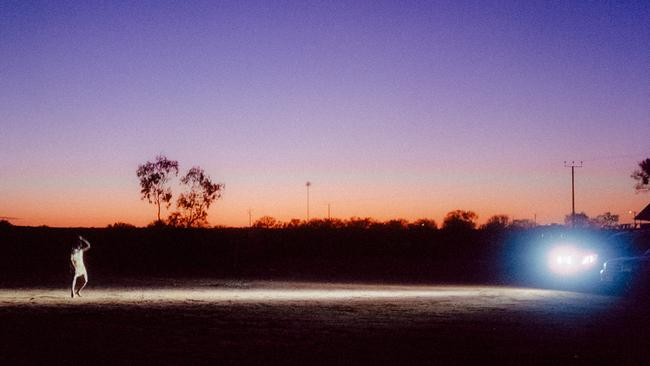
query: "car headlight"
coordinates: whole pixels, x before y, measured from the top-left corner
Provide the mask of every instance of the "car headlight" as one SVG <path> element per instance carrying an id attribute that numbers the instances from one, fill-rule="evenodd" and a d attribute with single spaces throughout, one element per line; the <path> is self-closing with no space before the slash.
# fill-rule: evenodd
<path id="1" fill-rule="evenodd" d="M 563 275 L 569 275 L 586 270 L 597 264 L 597 254 L 570 246 L 561 246 L 553 249 L 550 253 L 549 268 L 555 273 Z"/>

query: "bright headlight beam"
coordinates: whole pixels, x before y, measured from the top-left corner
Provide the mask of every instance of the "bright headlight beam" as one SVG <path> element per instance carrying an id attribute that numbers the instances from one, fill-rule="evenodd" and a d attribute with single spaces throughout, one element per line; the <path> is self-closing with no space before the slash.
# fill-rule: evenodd
<path id="1" fill-rule="evenodd" d="M 558 246 L 551 251 L 549 257 L 549 266 L 552 272 L 562 275 L 571 275 L 592 267 L 596 264 L 597 255 L 591 252 L 585 251 L 569 245 L 562 246 Z"/>
<path id="2" fill-rule="evenodd" d="M 0 306 L 21 304 L 64 305 L 93 304 L 97 305 L 128 304 L 136 306 L 148 306 L 152 304 L 205 304 L 258 303 L 275 303 L 359 301 L 418 301 L 423 300 L 444 301 L 456 298 L 476 299 L 477 303 L 483 304 L 506 294 L 510 296 L 536 297 L 545 296 L 548 290 L 474 286 L 373 286 L 356 285 L 343 288 L 319 288 L 315 285 L 308 288 L 266 288 L 244 289 L 210 288 L 158 288 L 136 289 L 120 288 L 88 289 L 85 297 L 71 299 L 62 290 L 42 289 L 0 290 Z"/>

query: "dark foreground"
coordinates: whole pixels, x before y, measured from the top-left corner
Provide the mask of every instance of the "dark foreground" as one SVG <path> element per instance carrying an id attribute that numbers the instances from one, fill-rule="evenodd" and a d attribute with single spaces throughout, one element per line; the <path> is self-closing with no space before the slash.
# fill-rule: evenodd
<path id="1" fill-rule="evenodd" d="M 650 314 L 644 301 L 592 294 L 560 291 L 501 287 L 467 286 L 407 286 L 215 281 L 162 282 L 136 288 L 89 288 L 83 298 L 70 300 L 64 289 L 0 289 L 0 364 L 262 364 L 414 364 L 464 363 L 557 364 L 646 364 L 650 361 Z"/>

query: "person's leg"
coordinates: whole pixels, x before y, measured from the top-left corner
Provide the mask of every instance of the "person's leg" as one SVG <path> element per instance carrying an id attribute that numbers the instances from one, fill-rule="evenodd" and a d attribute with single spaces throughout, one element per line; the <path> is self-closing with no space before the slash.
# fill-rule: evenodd
<path id="1" fill-rule="evenodd" d="M 87 285 L 88 281 L 88 277 L 87 273 L 80 275 L 83 276 L 84 280 L 83 284 L 81 286 L 76 292 L 78 296 L 81 296 L 80 293 L 81 290 Z"/>
<path id="2" fill-rule="evenodd" d="M 74 298 L 76 283 L 77 277 L 76 273 L 73 278 L 71 289 L 71 297 Z"/>

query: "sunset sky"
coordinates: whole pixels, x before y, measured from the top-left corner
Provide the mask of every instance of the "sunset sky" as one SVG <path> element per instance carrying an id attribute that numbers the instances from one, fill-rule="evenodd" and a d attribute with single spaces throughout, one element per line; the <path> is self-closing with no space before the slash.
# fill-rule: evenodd
<path id="1" fill-rule="evenodd" d="M 465 2 L 351 1 L 347 2 L 161 1 L 118 2 L 6 1 L 0 2 L 0 216 L 11 217 L 15 225 L 102 226 L 120 221 L 142 226 L 156 219 L 155 207 L 140 199 L 136 168 L 160 153 L 179 161 L 182 172 L 199 164 L 216 181 L 227 185 L 223 197 L 208 212 L 211 225 L 246 226 L 250 207 L 254 219 L 267 214 L 282 220 L 306 217 L 306 181 L 310 181 L 310 216 L 326 217 L 329 202 L 333 217 L 432 218 L 440 222 L 446 212 L 456 209 L 474 210 L 482 222 L 493 214 L 506 214 L 518 219 L 536 217 L 539 223 L 561 222 L 571 208 L 571 173 L 562 162 L 581 159 L 585 166 L 576 170 L 576 209 L 593 216 L 610 211 L 631 223 L 628 210 L 639 211 L 650 202 L 650 193 L 635 193 L 630 175 L 640 160 L 650 157 L 650 2 Z"/>

